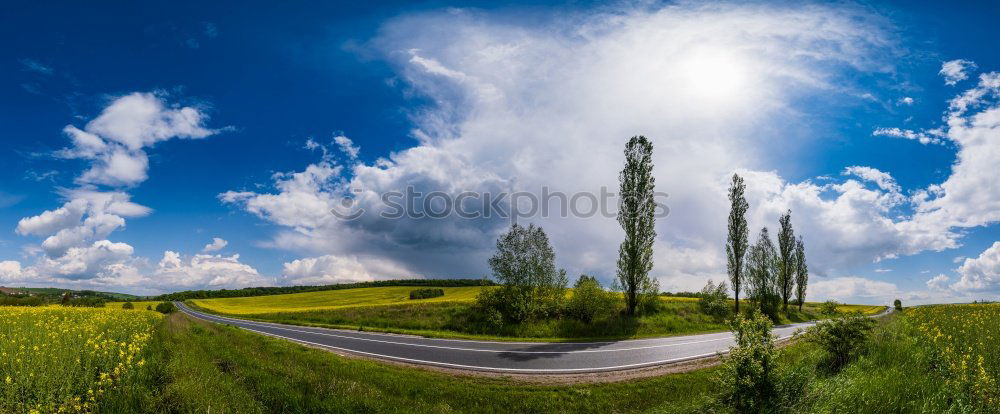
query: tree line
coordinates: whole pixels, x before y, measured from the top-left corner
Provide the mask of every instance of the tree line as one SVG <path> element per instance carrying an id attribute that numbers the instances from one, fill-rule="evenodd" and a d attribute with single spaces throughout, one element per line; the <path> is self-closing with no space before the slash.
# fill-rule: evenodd
<path id="1" fill-rule="evenodd" d="M 251 287 L 239 289 L 195 290 L 183 291 L 165 294 L 148 298 L 149 300 L 168 301 L 180 301 L 192 299 L 224 298 L 275 295 L 285 294 L 372 287 L 387 287 L 402 286 L 423 287 L 427 286 L 444 287 L 493 286 L 494 282 L 484 279 L 402 279 L 400 280 L 387 280 L 314 286 L 288 286 L 266 287 Z"/>
<path id="2" fill-rule="evenodd" d="M 749 206 L 745 196 L 745 181 L 738 174 L 734 174 L 729 190 L 729 198 L 731 205 L 728 221 L 728 236 L 726 245 L 727 261 L 727 269 L 735 300 L 735 311 L 739 313 L 740 293 L 745 292 L 748 298 L 757 305 L 762 313 L 776 320 L 779 306 L 786 312 L 793 295 L 800 312 L 805 301 L 809 276 L 806 262 L 804 242 L 801 236 L 796 239 L 791 221 L 791 210 L 786 211 L 778 220 L 779 227 L 777 248 L 772 241 L 766 226 L 761 229 L 754 244 L 750 246 L 749 231 L 746 216 Z"/>

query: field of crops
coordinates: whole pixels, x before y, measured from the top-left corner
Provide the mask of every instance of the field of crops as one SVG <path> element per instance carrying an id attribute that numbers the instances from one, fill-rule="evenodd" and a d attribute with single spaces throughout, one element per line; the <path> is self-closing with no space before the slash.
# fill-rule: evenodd
<path id="1" fill-rule="evenodd" d="M 405 304 L 418 302 L 409 298 L 409 293 L 418 287 L 377 287 L 313 292 L 279 295 L 232 298 L 202 299 L 190 300 L 198 307 L 215 312 L 233 315 L 241 315 L 282 312 L 297 312 L 335 309 L 358 306 L 389 305 Z M 445 296 L 419 300 L 420 303 L 447 302 L 472 302 L 480 291 L 486 287 L 475 286 L 473 287 L 444 287 Z"/>
<path id="2" fill-rule="evenodd" d="M 163 302 L 159 301 L 131 301 L 135 310 L 144 310 L 148 307 L 151 309 L 155 309 L 158 304 Z M 122 305 L 126 302 L 109 302 L 105 304 L 107 308 L 122 308 Z"/>
<path id="3" fill-rule="evenodd" d="M 0 412 L 91 412 L 104 394 L 117 385 L 127 381 L 136 368 L 146 363 L 141 354 L 162 316 L 154 312 L 103 308 L 67 308 L 54 306 L 37 308 L 19 307 L 0 307 Z"/>
<path id="4" fill-rule="evenodd" d="M 983 408 L 992 407 L 996 410 L 1000 405 L 1000 322 L 1000 304 L 982 304 L 977 305 L 928 306 L 909 309 L 907 317 L 910 324 L 922 336 L 921 341 L 930 346 L 935 362 L 936 367 L 945 380 L 945 389 L 953 395 L 967 397 L 971 406 Z"/>

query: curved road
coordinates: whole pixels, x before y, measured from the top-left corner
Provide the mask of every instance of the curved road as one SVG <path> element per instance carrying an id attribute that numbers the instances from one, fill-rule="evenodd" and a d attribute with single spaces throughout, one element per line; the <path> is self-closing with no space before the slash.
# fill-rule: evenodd
<path id="1" fill-rule="evenodd" d="M 208 321 L 236 326 L 246 330 L 318 347 L 360 355 L 397 361 L 458 369 L 526 374 L 560 374 L 611 371 L 661 365 L 713 356 L 727 351 L 734 343 L 732 334 L 728 332 L 658 338 L 599 342 L 552 343 L 528 342 L 505 342 L 441 339 L 258 322 L 219 316 L 197 311 L 177 302 L 179 309 L 191 316 Z M 776 326 L 772 333 L 780 339 L 788 338 L 798 329 L 810 326 L 815 322 Z M 877 316 L 882 316 L 892 311 L 890 307 Z"/>

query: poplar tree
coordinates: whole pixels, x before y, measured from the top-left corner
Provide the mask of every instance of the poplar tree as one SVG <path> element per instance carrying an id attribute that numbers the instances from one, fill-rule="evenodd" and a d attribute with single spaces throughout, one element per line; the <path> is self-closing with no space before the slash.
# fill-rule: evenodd
<path id="1" fill-rule="evenodd" d="M 726 245 L 727 261 L 727 268 L 735 299 L 735 312 L 739 314 L 739 300 L 744 278 L 744 260 L 749 244 L 748 228 L 746 215 L 749 205 L 744 196 L 745 186 L 743 178 L 734 173 L 728 196 L 731 203 L 731 209 L 728 220 L 728 237 Z"/>
<path id="2" fill-rule="evenodd" d="M 790 219 L 790 209 L 779 219 L 780 229 L 778 235 L 778 250 L 779 254 L 777 258 L 777 285 L 783 305 L 783 311 L 787 312 L 788 302 L 794 291 L 796 266 L 795 263 L 795 241 L 794 233 Z"/>
<path id="3" fill-rule="evenodd" d="M 761 230 L 756 243 L 748 250 L 746 279 L 748 296 L 759 306 L 761 312 L 776 320 L 779 297 L 776 278 L 776 253 L 774 245 L 769 236 L 768 229 L 764 226 Z"/>
<path id="4" fill-rule="evenodd" d="M 620 174 L 620 198 L 618 220 L 625 233 L 625 239 L 620 246 L 617 267 L 617 276 L 625 297 L 627 315 L 634 315 L 642 295 L 646 294 L 657 285 L 650 280 L 649 273 L 653 265 L 652 259 L 653 243 L 656 235 L 654 227 L 655 216 L 654 185 L 652 155 L 653 145 L 645 136 L 634 136 L 627 143 L 625 149 L 625 165 Z"/>
<path id="5" fill-rule="evenodd" d="M 809 278 L 807 265 L 805 258 L 804 244 L 801 236 L 796 241 L 795 252 L 796 276 L 796 290 L 799 307 L 801 313 L 806 295 L 806 290 Z"/>

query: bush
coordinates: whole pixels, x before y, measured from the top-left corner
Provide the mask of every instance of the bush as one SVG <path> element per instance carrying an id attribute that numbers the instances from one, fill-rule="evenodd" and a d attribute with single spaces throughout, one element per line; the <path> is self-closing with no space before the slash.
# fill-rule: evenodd
<path id="1" fill-rule="evenodd" d="M 152 305 L 147 305 L 147 306 L 146 310 L 150 311 L 153 310 L 151 306 Z"/>
<path id="2" fill-rule="evenodd" d="M 603 289 L 601 285 L 594 277 L 586 275 L 581 275 L 574 286 L 572 295 L 566 306 L 566 313 L 570 316 L 586 323 L 593 321 L 596 317 L 613 313 L 615 309 L 617 300 L 614 294 Z"/>
<path id="3" fill-rule="evenodd" d="M 410 299 L 413 300 L 424 299 L 444 296 L 444 289 L 425 288 L 411 291 L 409 295 Z"/>
<path id="4" fill-rule="evenodd" d="M 772 321 L 757 309 L 753 309 L 747 318 L 739 314 L 730 324 L 737 343 L 723 359 L 722 367 L 716 375 L 722 394 L 723 400 L 737 412 L 772 412 L 776 408 L 778 397 L 777 352 L 771 335 Z"/>
<path id="5" fill-rule="evenodd" d="M 837 307 L 840 305 L 837 301 L 829 300 L 820 305 L 820 312 L 825 315 L 835 315 L 839 313 Z"/>
<path id="6" fill-rule="evenodd" d="M 698 302 L 699 309 L 704 313 L 720 320 L 729 316 L 731 312 L 731 307 L 729 303 L 728 290 L 728 285 L 724 281 L 716 285 L 710 280 L 698 295 L 700 298 Z"/>
<path id="7" fill-rule="evenodd" d="M 903 309 L 902 304 L 900 299 L 895 299 L 894 302 L 894 306 L 895 310 L 900 311 L 904 310 Z"/>
<path id="8" fill-rule="evenodd" d="M 172 302 L 162 302 L 156 305 L 155 310 L 161 313 L 166 314 L 172 313 L 177 310 L 175 306 Z"/>
<path id="9" fill-rule="evenodd" d="M 124 309 L 129 310 L 134 309 L 134 305 L 130 302 L 126 302 L 122 305 L 122 309 Z"/>
<path id="10" fill-rule="evenodd" d="M 806 337 L 808 341 L 818 344 L 826 351 L 827 357 L 825 362 L 828 368 L 835 372 L 847 364 L 860 352 L 864 349 L 870 334 L 876 323 L 873 319 L 857 314 L 853 314 L 819 322 L 810 329 Z"/>

